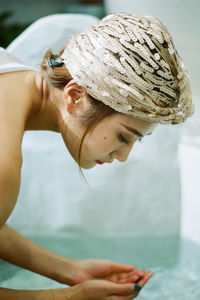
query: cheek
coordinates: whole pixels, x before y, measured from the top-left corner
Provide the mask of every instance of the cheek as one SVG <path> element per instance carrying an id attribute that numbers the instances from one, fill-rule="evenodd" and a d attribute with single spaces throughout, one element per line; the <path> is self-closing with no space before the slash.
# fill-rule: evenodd
<path id="1" fill-rule="evenodd" d="M 101 135 L 94 132 L 94 134 L 89 135 L 85 142 L 85 151 L 91 156 L 99 156 L 107 154 L 111 152 L 112 148 L 113 141 L 111 141 L 111 138 L 104 134 L 105 135 Z"/>

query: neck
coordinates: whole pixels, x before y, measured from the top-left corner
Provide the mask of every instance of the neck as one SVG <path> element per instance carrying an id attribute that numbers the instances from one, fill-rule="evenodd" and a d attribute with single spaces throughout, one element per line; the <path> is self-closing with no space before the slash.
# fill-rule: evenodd
<path id="1" fill-rule="evenodd" d="M 31 112 L 27 119 L 26 126 L 25 130 L 48 130 L 58 132 L 60 132 L 60 116 L 61 118 L 60 110 L 62 103 L 57 100 L 62 100 L 61 95 L 61 90 L 54 87 L 49 86 L 46 81 L 43 77 L 40 72 L 33 72 L 33 77 L 31 81 L 31 91 L 33 95 L 32 102 L 32 107 Z"/>

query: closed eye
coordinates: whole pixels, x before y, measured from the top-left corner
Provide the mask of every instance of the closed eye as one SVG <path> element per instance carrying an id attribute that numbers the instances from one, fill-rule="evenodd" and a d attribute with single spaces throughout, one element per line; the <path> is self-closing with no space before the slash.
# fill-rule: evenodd
<path id="1" fill-rule="evenodd" d="M 119 134 L 118 137 L 119 141 L 128 145 L 133 141 L 129 141 L 121 134 Z M 140 142 L 144 141 L 143 140 L 143 137 L 141 137 L 136 139 Z"/>
<path id="2" fill-rule="evenodd" d="M 126 138 L 121 134 L 119 134 L 118 137 L 119 141 L 128 145 L 130 144 L 130 142 L 126 140 Z"/>

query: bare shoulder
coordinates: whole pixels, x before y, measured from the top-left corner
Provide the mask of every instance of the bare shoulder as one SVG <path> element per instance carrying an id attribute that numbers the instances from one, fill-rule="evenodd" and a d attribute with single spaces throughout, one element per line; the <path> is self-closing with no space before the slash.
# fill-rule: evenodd
<path id="1" fill-rule="evenodd" d="M 19 167 L 22 163 L 22 154 L 21 147 L 23 138 L 26 119 L 29 113 L 31 106 L 28 100 L 29 96 L 28 91 L 24 82 L 24 73 L 28 71 L 24 71 L 20 72 L 14 72 L 2 74 L 0 76 L 0 138 L 1 142 L 0 161 L 5 160 L 10 161 L 19 165 Z"/>
<path id="2" fill-rule="evenodd" d="M 12 128 L 6 127 L 4 122 L 1 122 L 0 131 L 1 148 L 0 155 L 0 228 L 5 224 L 12 211 L 14 208 L 17 201 L 20 188 L 21 177 L 22 157 L 21 149 L 18 139 L 15 135 L 16 130 L 12 130 Z M 7 134 L 4 131 L 5 129 L 10 130 Z"/>

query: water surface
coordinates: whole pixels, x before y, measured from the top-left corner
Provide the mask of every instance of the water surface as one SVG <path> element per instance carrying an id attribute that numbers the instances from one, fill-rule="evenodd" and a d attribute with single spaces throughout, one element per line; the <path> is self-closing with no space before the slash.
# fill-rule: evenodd
<path id="1" fill-rule="evenodd" d="M 41 245 L 53 251 L 70 257 L 82 259 L 87 258 L 104 258 L 109 259 L 123 263 L 131 264 L 143 269 L 150 269 L 154 274 L 153 278 L 150 280 L 137 299 L 145 300 L 149 299 L 176 300 L 200 300 L 200 281 L 199 277 L 200 271 L 200 246 L 190 241 L 176 237 L 120 237 L 94 237 L 85 235 L 73 235 L 52 237 L 48 236 L 30 236 L 31 239 Z M 57 288 L 64 286 L 54 281 L 28 271 L 19 268 L 4 262 L 0 262 L 0 279 L 1 287 L 20 289 L 34 289 Z"/>

